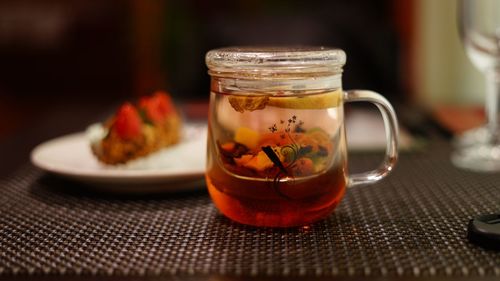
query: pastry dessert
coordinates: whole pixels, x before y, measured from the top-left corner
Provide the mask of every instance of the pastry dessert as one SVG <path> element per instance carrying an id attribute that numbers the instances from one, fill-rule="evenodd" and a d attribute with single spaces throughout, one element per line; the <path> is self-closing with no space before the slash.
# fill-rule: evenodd
<path id="1" fill-rule="evenodd" d="M 131 160 L 148 155 L 160 149 L 177 143 L 180 139 L 182 122 L 178 112 L 175 107 L 169 95 L 165 92 L 161 91 L 157 91 L 153 95 L 141 98 L 137 104 L 133 104 L 128 102 L 122 104 L 115 114 L 102 125 L 101 138 L 94 138 L 91 141 L 91 148 L 95 156 L 103 163 L 113 165 L 125 163 Z"/>

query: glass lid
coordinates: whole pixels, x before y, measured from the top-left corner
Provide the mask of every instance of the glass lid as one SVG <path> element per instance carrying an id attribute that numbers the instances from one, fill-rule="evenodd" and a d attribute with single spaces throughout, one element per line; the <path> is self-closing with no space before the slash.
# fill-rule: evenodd
<path id="1" fill-rule="evenodd" d="M 320 47 L 229 47 L 209 51 L 206 56 L 206 63 L 209 69 L 210 75 L 219 75 L 254 76 L 285 75 L 289 74 L 294 75 L 330 75 L 337 74 L 342 72 L 342 68 L 346 61 L 346 56 L 344 51 L 336 48 Z"/>

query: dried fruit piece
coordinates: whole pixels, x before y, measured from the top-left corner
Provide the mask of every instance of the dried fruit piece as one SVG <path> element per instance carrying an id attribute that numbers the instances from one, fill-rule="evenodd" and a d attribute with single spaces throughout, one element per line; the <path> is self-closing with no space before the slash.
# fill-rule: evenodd
<path id="1" fill-rule="evenodd" d="M 293 166 L 292 170 L 294 175 L 297 176 L 307 176 L 313 174 L 314 170 L 314 164 L 312 160 L 309 158 L 303 157 L 299 159 L 298 159 Z"/>
<path id="2" fill-rule="evenodd" d="M 239 158 L 234 159 L 235 163 L 240 166 L 251 169 L 258 172 L 262 172 L 273 167 L 275 165 L 264 151 L 260 151 L 255 155 L 244 155 Z M 279 154 L 275 157 L 281 158 L 280 161 L 284 161 L 283 160 L 284 157 L 280 154 Z"/>
<path id="3" fill-rule="evenodd" d="M 230 96 L 229 98 L 229 102 L 233 108 L 234 109 L 239 112 L 242 113 L 245 111 L 251 111 L 260 110 L 265 108 L 269 100 L 269 96 Z"/>
<path id="4" fill-rule="evenodd" d="M 239 143 L 244 145 L 250 149 L 254 149 L 256 148 L 259 141 L 260 137 L 259 133 L 251 129 L 245 127 L 242 127 L 238 128 L 235 134 L 234 140 Z"/>

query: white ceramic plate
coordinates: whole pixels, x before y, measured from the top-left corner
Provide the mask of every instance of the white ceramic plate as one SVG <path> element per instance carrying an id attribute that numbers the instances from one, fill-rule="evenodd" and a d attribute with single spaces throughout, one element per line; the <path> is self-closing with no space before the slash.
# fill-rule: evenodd
<path id="1" fill-rule="evenodd" d="M 33 149 L 31 153 L 31 160 L 34 165 L 48 172 L 85 183 L 90 187 L 97 188 L 104 191 L 134 193 L 180 191 L 197 188 L 204 187 L 203 181 L 205 168 L 207 127 L 203 124 L 186 124 L 184 128 L 181 142 L 173 146 L 169 147 L 143 158 L 131 161 L 125 165 L 111 166 L 100 163 L 91 152 L 88 135 L 84 132 L 67 135 L 42 143 Z"/>

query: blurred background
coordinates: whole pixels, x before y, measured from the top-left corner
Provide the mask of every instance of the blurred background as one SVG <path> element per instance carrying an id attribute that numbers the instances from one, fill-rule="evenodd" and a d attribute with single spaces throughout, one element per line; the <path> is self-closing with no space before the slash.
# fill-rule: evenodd
<path id="1" fill-rule="evenodd" d="M 339 47 L 346 51 L 348 58 L 343 78 L 344 88 L 363 88 L 375 90 L 385 95 L 399 111 L 409 108 L 420 114 L 428 114 L 452 130 L 460 130 L 477 125 L 484 117 L 480 108 L 484 99 L 483 78 L 467 59 L 460 43 L 456 22 L 456 0 L 317 0 L 303 1 L 281 0 L 132 0 L 128 1 L 64 0 L 1 0 L 0 5 L 0 141 L 24 129 L 33 129 L 39 119 L 47 118 L 53 110 L 68 110 L 67 117 L 91 110 L 110 109 L 121 101 L 132 99 L 159 89 L 167 89 L 178 102 L 193 103 L 207 101 L 209 81 L 204 60 L 205 53 L 210 49 L 232 45 L 321 45 Z M 454 113 L 468 111 L 468 119 L 457 122 Z"/>

